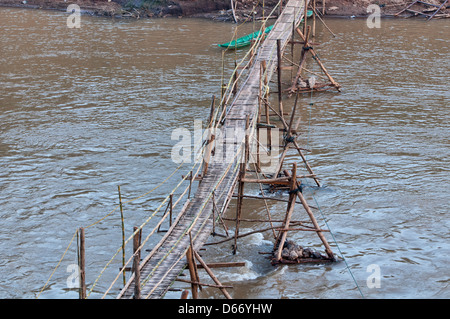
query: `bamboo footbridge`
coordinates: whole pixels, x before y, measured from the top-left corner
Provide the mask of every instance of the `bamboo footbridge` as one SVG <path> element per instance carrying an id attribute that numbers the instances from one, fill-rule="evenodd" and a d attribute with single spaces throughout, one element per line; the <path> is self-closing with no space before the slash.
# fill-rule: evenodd
<path id="1" fill-rule="evenodd" d="M 211 160 L 205 172 L 195 195 L 184 207 L 162 240 L 141 263 L 140 278 L 151 278 L 140 288 L 140 293 L 143 298 L 162 298 L 177 277 L 186 266 L 185 257 L 193 241 L 193 251 L 199 250 L 211 235 L 213 226 L 211 213 L 217 206 L 219 214 L 225 210 L 230 200 L 238 180 L 239 172 L 238 168 L 243 157 L 238 155 L 245 150 L 242 143 L 226 143 L 233 145 L 235 149 L 226 151 L 237 155 L 232 163 L 227 163 Z M 261 73 L 262 63 L 266 64 L 266 78 L 270 80 L 277 66 L 277 41 L 281 41 L 282 48 L 286 46 L 292 34 L 292 24 L 299 25 L 304 16 L 305 10 L 305 0 L 292 0 L 287 3 L 268 36 L 261 45 L 246 79 L 225 114 L 222 128 L 222 132 L 233 132 L 246 129 L 252 130 L 256 125 L 261 88 Z M 118 298 L 133 298 L 135 294 L 135 276 L 133 275 L 119 294 Z"/>
<path id="2" fill-rule="evenodd" d="M 134 233 L 125 241 L 122 216 L 122 229 L 123 245 L 103 269 L 86 295 L 84 249 L 84 228 L 79 229 L 72 239 L 79 237 L 78 253 L 79 257 L 80 298 L 87 298 L 97 285 L 98 281 L 115 257 L 122 252 L 123 266 L 102 297 L 110 296 L 120 277 L 123 276 L 123 285 L 116 299 L 162 299 L 176 280 L 191 284 L 192 298 L 198 298 L 198 290 L 203 286 L 219 288 L 227 299 L 231 297 L 226 288 L 213 273 L 211 268 L 222 267 L 242 266 L 242 263 L 205 263 L 199 253 L 204 246 L 234 240 L 233 253 L 238 249 L 238 239 L 253 233 L 239 234 L 240 222 L 250 222 L 242 217 L 242 203 L 244 198 L 256 198 L 264 200 L 270 227 L 259 231 L 272 231 L 275 242 L 270 258 L 272 264 L 318 262 L 328 262 L 337 260 L 323 233 L 330 230 L 321 228 L 314 216 L 313 209 L 302 195 L 302 178 L 312 179 L 317 186 L 322 186 L 302 152 L 311 150 L 301 148 L 296 139 L 300 118 L 296 119 L 296 108 L 300 93 L 335 89 L 340 92 L 340 86 L 327 71 L 314 50 L 310 41 L 311 26 L 307 25 L 307 6 L 320 18 L 315 8 L 315 1 L 301 0 L 280 1 L 269 16 L 278 8 L 278 18 L 267 36 L 263 31 L 252 43 L 251 47 L 241 62 L 237 64 L 227 85 L 222 85 L 222 97 L 218 108 L 213 95 L 207 135 L 203 137 L 200 149 L 201 157 L 190 171 L 142 225 L 134 228 Z M 309 231 L 317 234 L 325 249 L 325 255 L 310 253 L 289 241 L 286 234 L 292 231 Z M 260 160 L 261 148 L 266 151 L 272 147 L 270 138 L 277 130 L 282 132 L 282 141 L 274 142 L 281 145 L 281 153 L 276 155 L 277 160 L 268 173 L 263 171 Z M 294 149 L 300 157 L 307 171 L 306 175 L 298 175 L 296 162 L 290 171 L 282 166 L 290 149 Z M 287 208 L 283 220 L 272 219 L 266 200 L 275 200 L 287 202 Z M 146 256 L 141 256 L 149 237 L 158 231 L 164 220 L 169 221 L 169 228 L 159 241 L 149 249 Z M 235 223 L 234 235 L 229 236 L 224 215 L 233 197 L 237 197 L 235 218 L 230 220 Z M 264 197 L 262 185 L 289 190 L 289 200 Z M 141 240 L 143 227 L 162 209 L 163 205 L 167 205 L 161 219 L 145 240 Z M 291 70 L 298 69 L 288 88 L 282 89 L 281 71 L 287 68 L 281 64 L 289 62 Z M 269 104 L 269 85 L 275 72 L 277 77 L 278 109 Z M 282 93 L 295 94 L 295 102 L 290 114 L 286 117 L 283 108 Z M 226 240 L 207 243 L 212 234 L 216 235 L 216 226 L 220 222 L 226 233 Z M 244 184 L 259 184 L 262 196 L 244 195 Z M 304 68 L 308 56 L 312 57 L 323 72 L 319 75 Z M 295 203 L 300 203 L 309 218 L 305 221 L 294 220 Z M 201 283 L 197 268 L 204 268 L 215 284 Z M 125 264 L 125 245 L 133 239 L 133 254 Z M 305 87 L 303 75 L 305 71 L 313 73 L 326 82 L 318 82 L 312 76 Z M 294 61 L 294 44 L 301 44 L 300 59 L 297 65 Z M 174 193 L 182 183 L 189 183 L 177 200 Z M 178 278 L 187 267 L 189 271 L 190 280 Z M 192 184 L 195 180 L 199 182 L 195 194 L 191 195 Z M 173 220 L 172 215 L 180 202 L 184 204 Z M 264 130 L 269 142 L 263 145 L 261 135 Z M 292 53 L 289 60 L 285 51 L 290 43 Z M 132 274 L 127 281 L 125 271 L 132 270 Z M 184 290 L 182 296 L 183 300 L 187 298 L 188 291 Z M 120 209 L 122 214 L 122 204 L 119 186 Z M 182 167 L 182 163 L 166 180 Z M 265 29 L 266 18 L 260 30 Z M 300 36 L 300 40 L 293 39 L 296 35 Z M 303 20 L 303 31 L 299 26 Z M 54 271 L 41 292 L 52 277 Z M 275 116 L 277 120 L 270 121 Z M 273 225 L 281 222 L 280 226 Z"/>
<path id="3" fill-rule="evenodd" d="M 227 151 L 237 155 L 232 163 L 219 162 L 211 160 L 194 197 L 184 207 L 162 240 L 141 263 L 140 274 L 141 278 L 151 277 L 141 288 L 140 295 L 145 298 L 162 298 L 179 274 L 185 267 L 186 263 L 184 259 L 192 241 L 194 250 L 199 250 L 211 235 L 213 224 L 211 214 L 216 205 L 220 213 L 224 211 L 232 196 L 238 179 L 239 167 L 242 157 L 238 155 L 244 151 L 243 143 L 236 143 L 226 143 L 233 145 L 236 149 Z M 293 23 L 299 25 L 305 13 L 305 0 L 291 0 L 286 5 L 282 13 L 275 23 L 274 27 L 262 44 L 251 67 L 247 78 L 224 116 L 222 132 L 233 132 L 250 128 L 250 132 L 256 125 L 261 87 L 261 65 L 265 60 L 266 68 L 266 78 L 270 79 L 277 65 L 277 40 L 281 41 L 282 47 L 286 46 L 291 36 Z M 135 276 L 132 276 L 120 293 L 118 298 L 132 298 L 135 294 Z"/>

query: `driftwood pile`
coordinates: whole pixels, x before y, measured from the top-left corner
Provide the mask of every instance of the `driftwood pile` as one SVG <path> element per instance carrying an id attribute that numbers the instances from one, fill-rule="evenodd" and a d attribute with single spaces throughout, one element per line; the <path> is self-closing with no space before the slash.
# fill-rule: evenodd
<path id="1" fill-rule="evenodd" d="M 410 17 L 423 16 L 430 20 L 434 18 L 450 18 L 450 14 L 447 9 L 450 9 L 450 0 L 442 0 L 439 2 L 433 3 L 422 1 L 415 0 L 405 8 L 393 16 L 398 16 L 402 14 L 407 13 L 409 18 Z"/>

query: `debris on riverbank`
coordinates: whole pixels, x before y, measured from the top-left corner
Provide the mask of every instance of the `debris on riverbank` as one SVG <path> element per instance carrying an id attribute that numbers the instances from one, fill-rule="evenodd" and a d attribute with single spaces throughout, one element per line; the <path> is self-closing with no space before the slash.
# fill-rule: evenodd
<path id="1" fill-rule="evenodd" d="M 205 18 L 220 21 L 228 21 L 241 22 L 250 18 L 260 19 L 267 16 L 279 0 L 265 0 L 263 9 L 261 1 L 251 0 L 217 0 L 213 1 L 207 0 L 104 0 L 97 1 L 92 0 L 0 0 L 0 6 L 40 9 L 66 11 L 70 4 L 80 5 L 81 13 L 99 16 L 143 18 L 166 17 L 190 17 Z M 364 17 L 370 14 L 367 9 L 372 2 L 371 0 L 316 0 L 316 8 L 319 14 L 332 17 Z M 427 0 L 428 6 L 418 2 L 403 12 L 410 16 L 418 15 L 425 16 L 443 5 L 439 12 L 440 17 L 450 16 L 450 1 L 445 4 L 443 0 Z M 382 16 L 391 16 L 403 10 L 414 2 L 410 0 L 386 0 L 378 2 Z M 274 19 L 278 15 L 278 11 L 274 10 Z"/>

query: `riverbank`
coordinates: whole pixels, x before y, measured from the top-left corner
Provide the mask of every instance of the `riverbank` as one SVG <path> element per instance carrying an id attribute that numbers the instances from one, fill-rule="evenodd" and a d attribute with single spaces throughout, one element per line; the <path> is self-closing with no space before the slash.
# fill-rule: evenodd
<path id="1" fill-rule="evenodd" d="M 221 21 L 242 21 L 251 17 L 260 18 L 267 15 L 278 2 L 277 0 L 266 0 L 264 10 L 259 1 L 245 0 L 237 0 L 233 9 L 230 0 L 218 0 L 214 1 L 202 0 L 181 0 L 177 1 L 159 0 L 115 0 L 111 1 L 105 0 L 98 1 L 88 0 L 0 0 L 0 6 L 16 7 L 49 10 L 66 11 L 69 4 L 76 4 L 80 6 L 82 13 L 99 16 L 144 18 L 163 17 L 191 17 L 204 18 Z M 371 0 L 327 0 L 316 2 L 318 11 L 326 16 L 339 17 L 363 17 L 368 15 L 367 8 L 372 2 Z M 391 16 L 406 7 L 412 1 L 402 0 L 385 0 L 380 3 L 382 16 Z M 428 0 L 429 3 L 440 5 L 439 0 Z M 256 3 L 260 5 L 255 7 Z M 278 12 L 273 14 L 276 16 Z"/>

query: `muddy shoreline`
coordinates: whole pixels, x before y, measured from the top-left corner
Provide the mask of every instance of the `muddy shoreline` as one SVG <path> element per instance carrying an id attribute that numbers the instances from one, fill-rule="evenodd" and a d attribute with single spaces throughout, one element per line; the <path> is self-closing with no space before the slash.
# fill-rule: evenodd
<path id="1" fill-rule="evenodd" d="M 22 8 L 49 10 L 66 11 L 69 4 L 79 4 L 82 14 L 120 18 L 160 18 L 169 17 L 186 18 L 190 17 L 203 18 L 220 21 L 240 22 L 253 17 L 257 19 L 271 12 L 273 7 L 278 1 L 266 0 L 264 14 L 262 7 L 254 7 L 255 1 L 247 0 L 237 0 L 234 15 L 229 0 L 209 1 L 205 0 L 187 1 L 122 0 L 107 1 L 77 0 L 0 0 L 0 6 Z M 369 15 L 367 8 L 371 1 L 366 0 L 327 0 L 324 7 L 321 1 L 317 1 L 317 10 L 325 16 L 338 18 L 365 17 Z M 389 17 L 403 9 L 410 2 L 402 0 L 386 0 L 381 7 L 381 16 Z M 278 10 L 274 11 L 274 17 L 278 15 Z"/>

